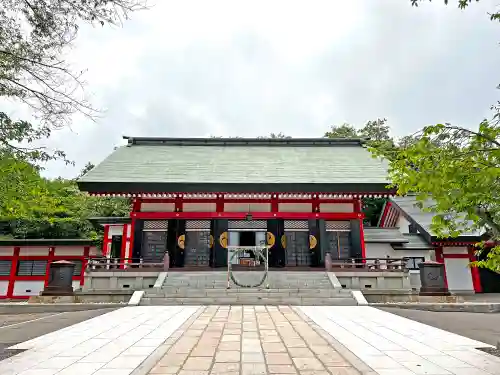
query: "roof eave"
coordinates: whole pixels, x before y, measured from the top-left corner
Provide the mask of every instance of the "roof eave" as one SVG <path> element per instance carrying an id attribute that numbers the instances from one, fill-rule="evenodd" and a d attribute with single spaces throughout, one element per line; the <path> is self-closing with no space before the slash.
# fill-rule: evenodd
<path id="1" fill-rule="evenodd" d="M 308 193 L 347 194 L 363 196 L 380 195 L 390 196 L 395 194 L 395 190 L 387 188 L 387 183 L 343 183 L 335 184 L 295 183 L 269 183 L 265 184 L 257 183 L 191 183 L 187 182 L 183 183 L 161 183 L 125 182 L 98 182 L 79 180 L 77 184 L 80 190 L 88 192 L 91 194 L 100 194 L 105 193 L 118 195 L 123 194 L 182 193 L 197 193 L 201 192 L 212 193 L 218 193 L 220 192 L 229 193 Z"/>

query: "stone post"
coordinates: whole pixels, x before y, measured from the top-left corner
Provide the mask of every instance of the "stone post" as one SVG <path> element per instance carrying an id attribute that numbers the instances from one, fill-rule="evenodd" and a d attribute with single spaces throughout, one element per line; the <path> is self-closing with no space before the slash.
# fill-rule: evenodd
<path id="1" fill-rule="evenodd" d="M 167 272 L 169 268 L 170 260 L 169 254 L 168 251 L 167 251 L 164 256 L 163 263 L 163 268 L 165 272 Z"/>
<path id="2" fill-rule="evenodd" d="M 44 296 L 70 296 L 74 294 L 72 283 L 72 279 L 74 272 L 75 264 L 72 262 L 62 260 L 50 263 L 49 280 L 48 284 L 40 295 Z"/>
<path id="3" fill-rule="evenodd" d="M 332 261 L 331 252 L 330 254 L 329 252 L 325 254 L 325 268 L 327 272 L 331 272 L 332 270 Z"/>
<path id="4" fill-rule="evenodd" d="M 430 261 L 419 263 L 421 286 L 419 295 L 426 296 L 446 296 L 451 294 L 448 289 L 445 282 L 445 273 L 444 264 Z"/>

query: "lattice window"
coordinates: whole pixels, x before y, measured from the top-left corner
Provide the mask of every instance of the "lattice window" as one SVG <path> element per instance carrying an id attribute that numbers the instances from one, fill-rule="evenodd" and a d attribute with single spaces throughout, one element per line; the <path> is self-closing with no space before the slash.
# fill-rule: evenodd
<path id="1" fill-rule="evenodd" d="M 186 223 L 186 231 L 209 231 L 210 229 L 210 220 L 187 220 Z"/>
<path id="2" fill-rule="evenodd" d="M 10 260 L 0 260 L 0 276 L 9 276 L 10 274 L 12 263 Z"/>
<path id="3" fill-rule="evenodd" d="M 284 229 L 287 231 L 308 231 L 309 229 L 308 221 L 306 220 L 285 220 L 284 223 Z"/>
<path id="4" fill-rule="evenodd" d="M 236 230 L 239 229 L 245 230 L 262 229 L 266 230 L 267 228 L 267 221 L 265 220 L 248 220 L 250 221 L 242 220 L 232 220 L 228 222 L 228 229 Z"/>
<path id="5" fill-rule="evenodd" d="M 145 221 L 144 224 L 144 230 L 168 230 L 168 221 L 166 220 L 160 220 L 162 221 L 156 220 L 158 221 Z"/>
<path id="6" fill-rule="evenodd" d="M 349 231 L 351 230 L 349 221 L 326 221 L 326 231 L 334 231 L 338 232 L 345 231 Z"/>
<path id="7" fill-rule="evenodd" d="M 18 262 L 17 275 L 20 276 L 44 276 L 46 273 L 47 260 L 21 260 Z"/>

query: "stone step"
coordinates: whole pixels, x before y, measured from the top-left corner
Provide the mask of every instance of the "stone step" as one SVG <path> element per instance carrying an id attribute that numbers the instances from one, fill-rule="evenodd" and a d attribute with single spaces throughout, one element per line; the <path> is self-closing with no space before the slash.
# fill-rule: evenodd
<path id="1" fill-rule="evenodd" d="M 192 297 L 188 298 L 177 298 L 173 297 L 167 298 L 152 298 L 146 297 L 142 299 L 140 305 L 149 305 L 153 306 L 158 305 L 283 305 L 334 306 L 353 306 L 357 305 L 356 301 L 352 298 L 337 298 L 289 297 L 275 298 L 239 296 L 235 296 L 231 297 L 210 298 L 204 297 L 196 298 Z"/>
<path id="2" fill-rule="evenodd" d="M 332 293 L 292 293 L 288 292 L 266 293 L 261 293 L 257 292 L 253 293 L 225 293 L 222 291 L 219 293 L 205 293 L 202 291 L 191 291 L 189 292 L 183 291 L 175 293 L 147 293 L 147 297 L 152 298 L 188 298 L 192 297 L 197 298 L 202 297 L 213 298 L 226 297 L 233 298 L 231 297 L 243 298 L 247 297 L 270 298 L 282 298 L 286 297 L 309 298 L 345 298 L 350 296 L 346 294 Z"/>

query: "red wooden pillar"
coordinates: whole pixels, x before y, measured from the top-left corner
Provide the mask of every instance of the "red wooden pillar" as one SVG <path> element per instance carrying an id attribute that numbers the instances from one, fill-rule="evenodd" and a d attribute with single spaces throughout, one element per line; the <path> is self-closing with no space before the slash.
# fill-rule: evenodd
<path id="1" fill-rule="evenodd" d="M 120 263 L 122 263 L 119 268 L 121 269 L 125 269 L 125 260 L 127 257 L 127 251 L 128 231 L 128 224 L 124 224 L 123 226 L 122 237 L 121 250 Z"/>
<path id="2" fill-rule="evenodd" d="M 13 257 L 12 260 L 10 273 L 9 278 L 9 282 L 6 295 L 7 298 L 12 298 L 13 296 L 14 285 L 17 272 L 19 258 L 20 252 L 20 248 L 18 247 L 14 247 Z"/>
<path id="3" fill-rule="evenodd" d="M 364 215 L 362 215 L 362 200 L 360 199 L 355 199 L 353 204 L 354 208 L 354 212 L 358 214 L 359 218 L 360 241 L 362 256 L 362 262 L 365 263 L 366 261 L 366 248 L 364 234 L 364 222 L 363 224 Z"/>
<path id="4" fill-rule="evenodd" d="M 89 256 L 90 258 L 90 246 L 86 246 L 85 245 L 83 254 L 82 267 L 80 277 L 80 286 L 83 286 L 84 284 L 85 278 L 85 271 L 87 267 Z"/>
<path id="5" fill-rule="evenodd" d="M 53 262 L 55 254 L 55 247 L 50 247 L 49 250 L 48 258 L 46 268 L 45 274 L 45 278 L 44 287 L 48 287 L 47 286 L 49 282 L 50 274 L 50 264 Z"/>
<path id="6" fill-rule="evenodd" d="M 106 224 L 104 226 L 103 242 L 102 249 L 102 255 L 106 257 L 110 256 L 109 255 L 110 249 L 109 243 L 110 245 L 109 232 L 110 225 Z"/>
<path id="7" fill-rule="evenodd" d="M 475 293 L 483 293 L 480 277 L 479 271 L 478 267 L 470 267 L 471 271 L 472 280 L 473 286 Z M 470 262 L 476 261 L 475 250 L 473 245 L 469 245 L 468 247 L 468 251 L 469 257 Z"/>

